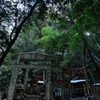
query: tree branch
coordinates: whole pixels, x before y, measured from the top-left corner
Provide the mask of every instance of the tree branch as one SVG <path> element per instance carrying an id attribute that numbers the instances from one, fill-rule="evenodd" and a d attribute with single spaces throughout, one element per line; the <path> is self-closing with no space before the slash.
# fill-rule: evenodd
<path id="1" fill-rule="evenodd" d="M 85 44 L 88 51 L 90 57 L 98 73 L 100 76 L 100 69 L 99 68 L 95 62 L 95 60 L 94 60 L 90 50 L 88 47 L 88 45 L 85 39 L 83 38 Z"/>
<path id="2" fill-rule="evenodd" d="M 2 47 L 0 47 L 2 55 L 4 52 L 4 51 Z"/>
<path id="3" fill-rule="evenodd" d="M 36 2 L 35 2 L 27 16 L 26 16 L 20 24 L 16 29 L 15 31 L 15 35 L 13 39 L 12 39 L 8 45 L 8 46 L 4 52 L 4 53 L 0 59 L 0 66 L 1 66 L 4 60 L 11 48 L 14 43 L 18 37 L 19 34 L 24 24 L 32 14 L 33 11 L 40 0 L 36 0 Z"/>
<path id="4" fill-rule="evenodd" d="M 86 69 L 86 62 L 85 57 L 86 45 L 86 41 L 84 39 L 84 66 Z"/>

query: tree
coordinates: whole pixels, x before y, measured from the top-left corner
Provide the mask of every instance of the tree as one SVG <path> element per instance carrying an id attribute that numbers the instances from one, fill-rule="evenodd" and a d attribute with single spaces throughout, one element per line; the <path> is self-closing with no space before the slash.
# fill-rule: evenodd
<path id="1" fill-rule="evenodd" d="M 1 20 L 0 25 L 1 23 L 1 28 L 0 32 L 1 34 L 0 36 L 1 40 L 0 47 L 1 51 L 0 55 L 1 53 L 0 58 L 1 56 L 0 61 L 0 65 L 2 64 L 6 56 L 10 50 L 12 46 L 17 38 L 24 24 L 32 14 L 32 13 L 39 1 L 40 0 L 35 0 L 37 1 L 33 4 L 35 5 L 32 5 L 30 4 L 34 2 L 29 3 L 27 2 L 27 5 L 29 6 L 24 5 L 26 4 L 26 2 L 22 1 L 24 0 L 19 1 L 15 1 L 11 0 L 12 1 L 6 1 L 2 0 L 1 2 L 0 0 L 1 5 L 1 9 L 0 7 L 1 12 L 0 16 Z M 25 7 L 21 7 L 21 8 L 17 6 L 23 6 Z M 29 8 L 30 7 L 32 8 Z"/>
<path id="2" fill-rule="evenodd" d="M 54 52 L 54 48 L 58 49 L 58 47 L 63 48 L 64 53 L 63 53 L 64 55 L 67 50 L 66 56 L 63 62 L 62 61 L 63 65 L 65 62 L 65 66 L 70 66 L 74 67 L 75 66 L 80 66 L 78 67 L 84 66 L 84 42 L 83 38 L 85 38 L 87 42 L 89 48 L 91 52 L 95 52 L 95 55 L 97 50 L 97 45 L 99 45 L 99 40 L 97 35 L 99 35 L 99 18 L 97 18 L 99 15 L 99 1 L 97 0 L 96 1 L 90 0 L 89 1 L 85 0 L 79 0 L 81 1 L 73 0 L 75 1 L 64 2 L 60 2 L 62 1 L 56 2 L 59 4 L 55 6 L 57 10 L 56 13 L 58 16 L 57 15 L 55 19 L 53 16 L 50 16 L 55 13 L 55 8 L 54 10 L 52 6 L 52 9 L 53 13 L 49 13 L 48 23 L 51 23 L 46 26 L 49 26 L 53 28 L 51 29 L 57 30 L 60 35 L 58 40 L 58 36 L 56 36 L 54 40 L 51 38 L 50 39 L 49 33 L 51 33 L 49 29 L 48 28 L 44 31 L 49 35 L 43 35 L 42 39 L 41 37 L 42 42 L 40 42 L 41 44 L 44 40 L 46 42 L 42 44 L 49 44 L 51 45 L 44 45 L 46 51 L 47 51 L 51 51 L 47 53 L 53 52 L 52 53 L 52 55 L 55 51 L 56 53 L 56 49 Z M 93 61 L 91 61 L 91 55 L 90 57 L 89 54 L 88 49 L 85 54 L 86 55 L 89 55 L 87 56 L 86 56 L 87 66 L 90 66 L 90 61 L 93 66 Z M 58 5 L 61 3 L 63 6 Z M 50 46 L 54 44 L 56 46 Z M 61 49 L 57 50 L 60 52 Z M 57 43 L 61 43 L 59 44 L 57 46 Z M 66 14 L 66 10 L 68 11 Z M 95 67 L 97 70 L 96 66 L 95 64 Z M 50 36 L 52 37 L 54 35 Z M 65 45 L 66 43 L 67 45 L 67 46 Z M 95 10 L 94 8 L 95 5 Z M 53 42 L 56 41 L 58 42 Z M 65 37 L 67 38 L 64 38 Z M 46 49 L 47 47 L 47 50 Z"/>
<path id="3" fill-rule="evenodd" d="M 33 47 L 37 47 L 34 49 L 30 48 L 32 47 L 27 48 L 27 50 L 25 51 L 33 50 L 37 51 L 37 49 L 43 50 L 45 52 L 51 54 L 57 54 L 57 53 L 61 54 L 59 58 L 58 65 L 72 67 L 77 66 L 79 67 L 84 65 L 84 43 L 83 38 L 85 38 L 89 48 L 91 52 L 92 52 L 97 55 L 97 48 L 100 42 L 99 37 L 99 17 L 98 19 L 99 13 L 99 1 L 97 0 L 88 0 L 90 1 L 84 0 L 67 0 L 69 1 L 63 0 L 54 0 L 50 1 L 46 0 L 45 2 L 40 3 L 40 4 L 34 11 L 35 14 L 28 19 L 27 23 L 24 24 L 24 26 L 21 31 L 22 34 L 20 39 L 22 38 L 24 38 L 20 41 L 25 40 L 25 43 L 23 44 L 32 44 Z M 93 63 L 91 61 L 88 50 L 87 49 L 85 55 L 86 59 L 86 62 L 87 66 L 90 66 L 90 61 L 92 66 L 93 66 Z M 30 35 L 35 38 L 29 38 L 31 39 L 25 38 L 29 36 L 30 36 Z M 34 33 L 34 35 L 32 34 L 30 33 Z M 37 43 L 39 44 L 34 44 Z M 46 45 L 49 44 L 51 45 Z M 54 55 L 57 56 L 59 55 Z M 34 19 L 34 23 L 33 21 Z"/>

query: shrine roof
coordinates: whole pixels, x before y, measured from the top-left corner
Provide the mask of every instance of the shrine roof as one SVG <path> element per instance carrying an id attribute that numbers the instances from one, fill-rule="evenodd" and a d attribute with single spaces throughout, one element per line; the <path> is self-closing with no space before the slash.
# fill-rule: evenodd
<path id="1" fill-rule="evenodd" d="M 78 80 L 71 80 L 71 83 L 82 83 L 87 81 L 84 79 L 80 79 Z"/>
<path id="2" fill-rule="evenodd" d="M 55 57 L 51 55 L 47 54 L 45 54 L 37 52 L 24 52 L 20 53 L 12 55 L 12 58 L 11 56 L 12 60 L 18 59 L 22 61 L 48 61 L 55 60 Z"/>
<path id="3" fill-rule="evenodd" d="M 84 79 L 81 77 L 76 77 L 70 81 L 72 82 L 70 83 L 81 83 L 86 82 L 86 79 Z"/>

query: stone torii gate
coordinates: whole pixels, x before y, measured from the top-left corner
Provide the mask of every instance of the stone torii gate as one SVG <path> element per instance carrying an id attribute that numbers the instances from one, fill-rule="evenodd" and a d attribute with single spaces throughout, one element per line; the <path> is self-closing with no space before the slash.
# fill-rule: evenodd
<path id="1" fill-rule="evenodd" d="M 51 62 L 55 60 L 56 59 L 52 56 L 47 54 L 45 54 L 34 52 L 25 52 L 17 54 L 16 54 L 12 56 L 12 59 L 15 60 L 15 63 L 12 67 L 12 74 L 9 88 L 8 93 L 7 100 L 13 100 L 15 93 L 14 95 L 16 84 L 16 83 L 18 76 L 18 68 L 33 69 L 33 68 L 36 69 L 45 69 L 46 71 L 46 100 L 51 100 L 50 95 L 51 97 L 51 64 L 52 66 Z M 48 66 L 31 65 L 29 63 L 29 65 L 27 64 L 26 66 L 25 62 L 34 62 L 36 61 L 40 62 L 38 61 L 48 61 L 50 62 L 50 65 Z M 27 74 L 25 76 L 25 78 L 27 78 Z M 26 73 L 29 73 L 27 71 L 26 69 Z M 22 62 L 24 63 L 19 63 Z"/>

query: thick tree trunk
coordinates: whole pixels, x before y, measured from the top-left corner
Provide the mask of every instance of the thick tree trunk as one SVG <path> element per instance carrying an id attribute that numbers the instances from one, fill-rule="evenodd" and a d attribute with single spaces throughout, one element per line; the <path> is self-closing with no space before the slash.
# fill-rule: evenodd
<path id="1" fill-rule="evenodd" d="M 14 37 L 9 43 L 6 49 L 0 59 L 0 66 L 1 66 L 3 62 L 10 50 L 12 46 L 15 42 L 18 37 L 19 34 L 24 24 L 32 14 L 32 13 L 39 1 L 40 0 L 36 0 L 35 4 L 33 6 L 28 14 L 23 20 L 17 28 L 15 32 L 15 36 Z"/>

